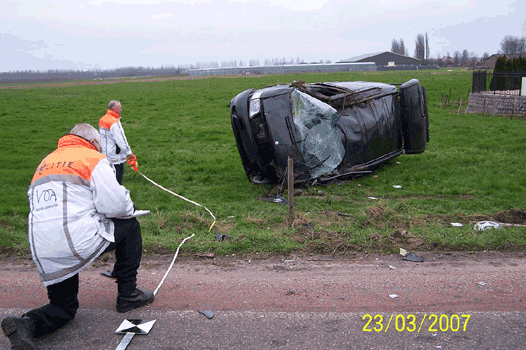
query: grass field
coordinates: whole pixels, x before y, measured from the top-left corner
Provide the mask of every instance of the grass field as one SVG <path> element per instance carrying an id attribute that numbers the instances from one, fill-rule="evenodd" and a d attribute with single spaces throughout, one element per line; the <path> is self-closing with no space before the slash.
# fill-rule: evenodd
<path id="1" fill-rule="evenodd" d="M 131 80 L 125 83 L 58 87 L 37 87 L 18 89 L 0 89 L 1 200 L 0 207 L 0 247 L 5 251 L 27 253 L 26 219 L 28 211 L 26 192 L 32 176 L 41 159 L 56 148 L 57 140 L 77 123 L 89 123 L 96 126 L 111 99 L 121 100 L 123 107 L 122 123 L 131 146 L 138 159 L 140 171 L 159 184 L 209 208 L 218 219 L 214 228 L 208 232 L 212 219 L 206 211 L 158 189 L 127 167 L 124 180 L 138 208 L 151 210 L 152 214 L 141 218 L 146 251 L 166 252 L 175 250 L 182 238 L 195 232 L 196 236 L 184 245 L 187 251 L 227 254 L 307 252 L 335 254 L 356 251 L 395 252 L 400 246 L 414 250 L 484 250 L 488 249 L 515 250 L 526 248 L 525 228 L 515 227 L 498 230 L 475 231 L 470 220 L 522 218 L 526 185 L 524 174 L 526 135 L 526 124 L 521 118 L 458 114 L 458 99 L 467 100 L 471 84 L 471 72 L 438 70 L 440 71 L 302 74 L 253 77 L 232 77 L 142 82 Z M 229 102 L 237 94 L 249 88 L 258 88 L 302 79 L 307 82 L 360 80 L 393 83 L 402 83 L 416 77 L 427 90 L 430 119 L 430 141 L 425 152 L 419 155 L 403 155 L 382 166 L 370 175 L 341 184 L 296 189 L 295 225 L 288 227 L 287 207 L 257 200 L 274 189 L 251 184 L 244 173 L 230 124 Z M 442 96 L 450 93 L 451 105 L 442 109 Z M 234 238 L 221 242 L 215 242 L 215 234 L 225 234 Z M 464 227 L 452 227 L 451 222 L 462 222 Z"/>

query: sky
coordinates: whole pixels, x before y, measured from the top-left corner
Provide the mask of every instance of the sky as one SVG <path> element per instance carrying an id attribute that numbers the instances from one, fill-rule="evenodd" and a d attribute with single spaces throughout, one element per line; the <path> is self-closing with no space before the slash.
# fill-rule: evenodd
<path id="1" fill-rule="evenodd" d="M 255 1 L 151 0 L 3 0 L 0 13 L 0 71 L 65 69 L 69 70 L 110 69 L 122 67 L 139 67 L 184 66 L 199 62 L 248 61 L 256 58 L 262 65 L 264 60 L 276 58 L 290 60 L 299 58 L 307 62 L 331 61 L 335 62 L 363 54 L 390 51 L 392 39 L 403 39 L 411 57 L 414 53 L 417 34 L 428 33 L 430 53 L 433 58 L 466 50 L 479 56 L 497 53 L 503 38 L 507 35 L 518 37 L 526 36 L 526 0 L 443 0 L 437 1 L 399 0 L 376 0 L 370 4 L 345 0 L 259 0 Z"/>

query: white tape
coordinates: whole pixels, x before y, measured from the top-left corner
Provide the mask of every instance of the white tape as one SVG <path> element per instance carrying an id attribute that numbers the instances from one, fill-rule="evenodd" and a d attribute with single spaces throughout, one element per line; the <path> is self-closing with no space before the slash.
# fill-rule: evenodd
<path id="1" fill-rule="evenodd" d="M 214 220 L 212 224 L 209 229 L 209 233 L 216 222 L 216 219 L 212 212 L 207 208 L 200 204 L 190 200 L 171 191 L 161 186 L 150 179 L 140 172 L 137 172 L 141 175 L 147 180 L 156 186 L 169 193 L 175 196 L 193 204 L 202 207 L 207 210 Z M 173 259 L 168 269 L 158 286 L 152 294 L 156 295 L 172 268 L 178 255 L 181 246 L 189 239 L 195 236 L 195 233 L 190 236 L 185 238 L 180 244 L 177 249 Z"/>
<path id="2" fill-rule="evenodd" d="M 210 232 L 216 221 L 216 219 L 212 212 L 207 208 L 200 204 L 190 200 L 167 189 L 156 183 L 150 179 L 140 172 L 138 173 L 141 175 L 147 180 L 156 186 L 171 194 L 180 198 L 197 206 L 202 207 L 208 211 L 208 212 L 212 217 L 214 221 L 213 222 L 209 229 L 209 233 Z"/>

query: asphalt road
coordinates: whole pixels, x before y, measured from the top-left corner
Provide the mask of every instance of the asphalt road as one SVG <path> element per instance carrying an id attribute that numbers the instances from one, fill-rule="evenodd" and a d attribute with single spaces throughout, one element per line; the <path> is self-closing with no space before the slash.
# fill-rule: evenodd
<path id="1" fill-rule="evenodd" d="M 60 330 L 36 341 L 40 349 L 115 349 L 123 336 L 113 333 L 124 319 L 157 320 L 148 335 L 135 335 L 127 349 L 405 349 L 526 349 L 526 258 L 523 253 L 440 254 L 424 253 L 424 263 L 404 262 L 400 256 L 350 256 L 343 258 L 312 256 L 302 257 L 292 256 L 262 260 L 231 257 L 204 260 L 189 258 L 177 261 L 151 306 L 123 314 L 115 312 L 116 284 L 99 273 L 111 267 L 111 262 L 98 261 L 80 275 L 80 309 L 75 319 Z M 45 290 L 31 261 L 27 259 L 2 259 L 0 267 L 0 316 L 19 315 L 26 310 L 43 305 L 47 300 Z M 171 260 L 171 256 L 145 258 L 139 273 L 139 286 L 151 290 L 157 287 Z M 8 339 L 0 335 L 0 349 L 9 349 Z M 196 310 L 211 310 L 215 315 L 208 319 Z"/>

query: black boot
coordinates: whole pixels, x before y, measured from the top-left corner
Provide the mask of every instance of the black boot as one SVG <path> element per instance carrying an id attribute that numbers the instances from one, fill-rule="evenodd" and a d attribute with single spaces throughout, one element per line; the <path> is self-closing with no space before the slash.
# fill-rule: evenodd
<path id="1" fill-rule="evenodd" d="M 37 348 L 35 344 L 31 340 L 33 332 L 32 331 L 32 320 L 27 317 L 7 317 L 2 320 L 1 325 L 3 331 L 6 336 L 10 340 L 11 344 L 11 349 L 18 350 L 36 350 Z"/>
<path id="2" fill-rule="evenodd" d="M 118 292 L 116 308 L 118 312 L 127 312 L 132 310 L 149 304 L 153 302 L 154 296 L 152 292 L 148 291 L 142 291 L 136 288 L 136 283 L 129 283 L 127 284 L 118 284 Z"/>

